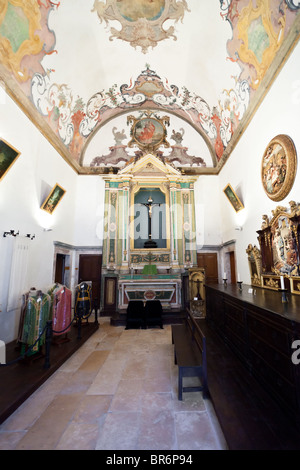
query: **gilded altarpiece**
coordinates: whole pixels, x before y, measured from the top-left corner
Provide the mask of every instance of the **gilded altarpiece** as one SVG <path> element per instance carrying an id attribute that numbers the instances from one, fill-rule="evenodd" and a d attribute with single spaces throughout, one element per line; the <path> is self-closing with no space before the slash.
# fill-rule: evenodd
<path id="1" fill-rule="evenodd" d="M 261 286 L 269 289 L 278 290 L 282 288 L 281 281 L 283 276 L 285 290 L 289 290 L 293 293 L 300 294 L 300 204 L 291 200 L 289 208 L 281 206 L 272 211 L 272 218 L 267 215 L 263 215 L 263 220 L 261 230 L 257 231 L 260 246 L 261 264 Z"/>
<path id="2" fill-rule="evenodd" d="M 196 318 L 203 318 L 206 316 L 205 299 L 205 269 L 197 267 L 189 269 L 189 308 L 192 315 Z"/>
<path id="3" fill-rule="evenodd" d="M 194 186 L 197 177 L 183 174 L 174 167 L 153 154 L 147 154 L 129 164 L 116 174 L 108 174 L 103 177 L 106 183 L 105 194 L 105 213 L 102 272 L 104 276 L 118 276 L 118 310 L 126 310 L 129 300 L 149 300 L 160 299 L 164 309 L 179 310 L 182 305 L 181 293 L 182 285 L 182 274 L 192 267 L 197 265 Z M 141 246 L 137 248 L 136 240 L 141 232 L 148 235 L 149 223 L 149 208 L 152 214 L 152 231 L 156 233 L 157 246 L 153 248 Z"/>

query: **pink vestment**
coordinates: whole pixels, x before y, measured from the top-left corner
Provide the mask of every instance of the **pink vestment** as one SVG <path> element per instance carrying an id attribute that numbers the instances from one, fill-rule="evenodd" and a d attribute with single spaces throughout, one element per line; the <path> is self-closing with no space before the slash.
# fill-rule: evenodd
<path id="1" fill-rule="evenodd" d="M 69 289 L 62 285 L 59 289 L 54 291 L 53 298 L 53 314 L 52 318 L 53 322 L 52 329 L 53 327 L 53 335 L 59 335 L 64 334 L 70 331 L 71 315 L 72 293 Z"/>

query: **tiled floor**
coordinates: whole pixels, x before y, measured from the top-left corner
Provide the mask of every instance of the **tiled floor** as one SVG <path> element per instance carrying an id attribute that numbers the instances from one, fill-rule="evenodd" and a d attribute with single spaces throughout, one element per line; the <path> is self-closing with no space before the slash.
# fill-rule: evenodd
<path id="1" fill-rule="evenodd" d="M 0 427 L 0 450 L 74 450 L 211 450 L 226 449 L 226 445 L 209 400 L 203 400 L 201 392 L 185 393 L 182 403 L 177 398 L 177 368 L 174 364 L 173 346 L 171 340 L 171 328 L 168 324 L 162 329 L 156 328 L 144 330 L 126 330 L 122 327 L 112 327 L 107 318 L 100 318 L 100 329 L 12 415 Z"/>

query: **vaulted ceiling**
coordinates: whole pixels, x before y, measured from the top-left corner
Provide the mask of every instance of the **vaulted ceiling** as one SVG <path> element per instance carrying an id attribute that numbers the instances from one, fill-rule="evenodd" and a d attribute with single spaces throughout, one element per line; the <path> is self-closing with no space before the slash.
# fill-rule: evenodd
<path id="1" fill-rule="evenodd" d="M 152 147 L 143 146 L 135 133 L 141 124 L 152 122 L 156 140 L 155 152 L 159 157 L 188 174 L 212 174 L 220 171 L 247 126 L 298 39 L 300 29 L 299 2 L 295 0 L 69 0 L 0 0 L 0 74 L 1 84 L 66 161 L 80 174 L 101 174 L 113 169 L 117 171 L 142 155 Z M 160 141 L 160 129 L 165 133 Z"/>

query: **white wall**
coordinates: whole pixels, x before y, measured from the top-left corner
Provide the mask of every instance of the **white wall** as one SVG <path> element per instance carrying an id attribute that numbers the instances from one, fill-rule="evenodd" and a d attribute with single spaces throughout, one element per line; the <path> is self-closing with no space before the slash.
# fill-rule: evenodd
<path id="1" fill-rule="evenodd" d="M 102 247 L 103 241 L 104 211 L 105 182 L 101 176 L 94 176 L 79 176 L 77 184 L 77 192 L 75 210 L 75 221 L 76 231 L 74 235 L 74 244 L 77 246 L 83 246 Z"/>
<path id="2" fill-rule="evenodd" d="M 219 185 L 219 177 L 212 175 L 199 176 L 199 177 L 194 186 L 195 196 L 195 209 L 196 227 L 197 249 L 198 251 L 204 246 L 218 246 L 222 243 L 221 224 L 220 202 Z"/>
<path id="3" fill-rule="evenodd" d="M 279 202 L 274 202 L 265 195 L 261 181 L 261 161 L 266 148 L 271 139 L 279 134 L 288 134 L 293 140 L 300 157 L 300 84 L 299 75 L 300 53 L 299 43 L 270 89 L 232 154 L 219 175 L 219 184 L 222 231 L 223 242 L 236 238 L 237 271 L 240 272 L 243 282 L 250 283 L 250 277 L 246 249 L 249 243 L 255 245 L 259 248 L 256 231 L 261 229 L 262 214 L 272 215 L 271 211 L 279 205 L 289 207 L 289 201 L 294 200 L 300 203 L 300 174 L 298 170 L 292 190 L 285 199 Z M 236 214 L 225 195 L 221 193 L 228 182 L 231 184 L 241 198 L 246 208 Z M 243 226 L 243 231 L 236 231 L 235 226 Z"/>
<path id="4" fill-rule="evenodd" d="M 36 235 L 30 243 L 30 257 L 27 287 L 34 287 L 43 289 L 51 284 L 53 280 L 53 258 L 54 250 L 53 241 L 58 240 L 62 242 L 72 244 L 74 240 L 74 212 L 77 184 L 77 175 L 55 150 L 8 95 L 3 95 L 0 105 L 0 136 L 22 153 L 0 183 L 0 339 L 9 342 L 16 338 L 19 321 L 20 310 L 6 312 L 12 249 L 12 237 L 3 237 L 3 233 L 12 229 L 20 232 L 20 238 L 28 233 Z M 41 204 L 55 183 L 58 183 L 67 191 L 52 216 L 40 209 Z M 43 227 L 49 227 L 53 231 L 45 232 Z"/>

